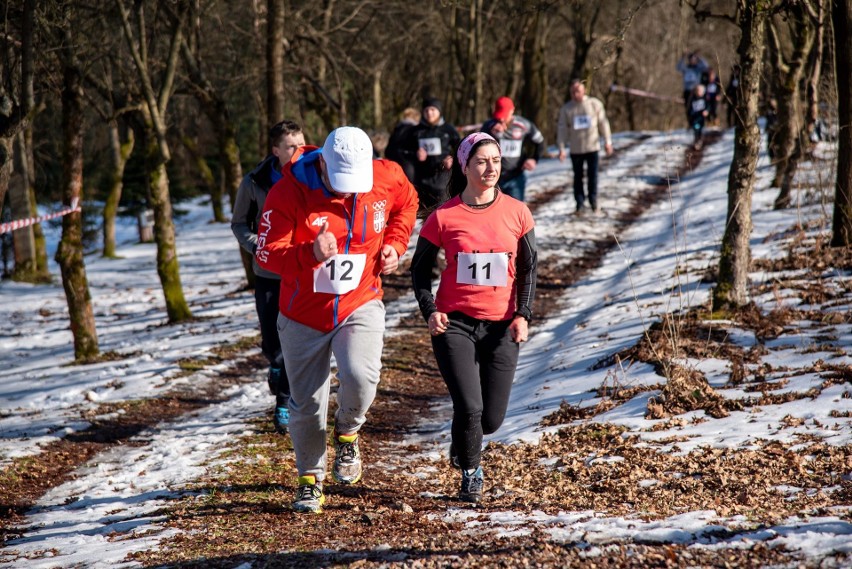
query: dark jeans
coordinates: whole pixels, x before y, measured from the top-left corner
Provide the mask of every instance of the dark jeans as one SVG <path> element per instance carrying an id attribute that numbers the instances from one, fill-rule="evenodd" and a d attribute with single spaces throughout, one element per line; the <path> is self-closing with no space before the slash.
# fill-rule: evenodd
<path id="1" fill-rule="evenodd" d="M 691 118 L 692 127 L 694 136 L 694 144 L 698 144 L 702 141 L 703 131 L 705 124 L 705 117 L 701 114 Z"/>
<path id="2" fill-rule="evenodd" d="M 522 172 L 521 174 L 512 179 L 500 182 L 500 188 L 503 193 L 508 195 L 523 202 L 525 198 L 525 190 L 527 178 L 525 172 Z"/>
<path id="3" fill-rule="evenodd" d="M 281 378 L 277 395 L 279 400 L 287 401 L 290 392 L 288 379 L 284 370 L 284 362 L 277 327 L 277 322 L 279 311 L 280 280 L 255 276 L 255 292 L 256 308 L 260 324 L 262 352 L 269 362 L 270 367 L 281 369 Z"/>
<path id="4" fill-rule="evenodd" d="M 462 469 L 472 469 L 479 466 L 483 435 L 495 432 L 504 420 L 518 359 L 519 344 L 514 342 L 508 329 L 511 321 L 488 322 L 475 319 L 458 312 L 449 313 L 450 322 L 446 332 L 431 338 L 437 363 L 453 402 L 452 443 Z"/>
<path id="5" fill-rule="evenodd" d="M 589 204 L 593 209 L 597 209 L 597 180 L 599 157 L 599 151 L 580 154 L 570 154 L 574 176 L 574 195 L 578 210 L 583 208 L 586 197 L 583 185 L 583 166 L 585 163 L 587 167 L 588 183 L 588 191 L 587 195 Z"/>

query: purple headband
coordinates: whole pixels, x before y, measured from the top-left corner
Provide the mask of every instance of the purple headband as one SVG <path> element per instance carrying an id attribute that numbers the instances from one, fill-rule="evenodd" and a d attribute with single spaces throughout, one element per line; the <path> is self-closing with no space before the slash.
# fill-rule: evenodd
<path id="1" fill-rule="evenodd" d="M 457 157 L 463 173 L 468 163 L 470 153 L 474 145 L 483 140 L 490 140 L 497 144 L 498 149 L 500 149 L 499 143 L 489 134 L 481 132 L 477 132 L 468 136 L 462 140 L 457 151 Z"/>

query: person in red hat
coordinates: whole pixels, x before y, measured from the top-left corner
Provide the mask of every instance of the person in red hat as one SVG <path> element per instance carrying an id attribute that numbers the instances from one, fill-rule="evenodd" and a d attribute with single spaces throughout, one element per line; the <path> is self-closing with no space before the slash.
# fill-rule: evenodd
<path id="1" fill-rule="evenodd" d="M 502 171 L 499 182 L 501 191 L 521 201 L 525 199 L 526 172 L 534 170 L 545 149 L 544 137 L 535 124 L 523 117 L 515 114 L 515 107 L 511 98 L 503 96 L 496 100 L 491 118 L 483 124 L 481 131 L 494 137 L 499 143 L 502 155 Z"/>

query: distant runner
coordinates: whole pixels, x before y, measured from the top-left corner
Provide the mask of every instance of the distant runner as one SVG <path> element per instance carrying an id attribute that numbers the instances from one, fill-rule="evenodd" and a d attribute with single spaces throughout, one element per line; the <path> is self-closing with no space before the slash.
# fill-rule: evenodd
<path id="1" fill-rule="evenodd" d="M 566 156 L 565 145 L 569 146 L 573 172 L 573 187 L 577 214 L 583 214 L 586 196 L 593 213 L 598 214 L 597 178 L 599 159 L 600 139 L 603 135 L 606 154 L 612 156 L 613 150 L 610 127 L 603 104 L 599 99 L 585 95 L 585 85 L 578 79 L 573 79 L 570 85 L 571 99 L 559 111 L 557 137 L 559 152 L 559 160 L 564 161 Z M 588 193 L 584 193 L 584 164 L 587 168 L 588 182 Z"/>
<path id="2" fill-rule="evenodd" d="M 414 167 L 414 182 L 420 202 L 420 213 L 424 217 L 447 199 L 446 190 L 455 151 L 461 138 L 455 128 L 443 120 L 441 103 L 437 98 L 428 97 L 423 100 L 420 123 L 409 130 L 400 153 L 403 160 L 410 161 Z"/>

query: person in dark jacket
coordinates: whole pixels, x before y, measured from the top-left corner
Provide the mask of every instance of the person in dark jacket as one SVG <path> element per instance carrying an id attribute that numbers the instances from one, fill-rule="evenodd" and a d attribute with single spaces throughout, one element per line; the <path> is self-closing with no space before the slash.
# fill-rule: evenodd
<path id="1" fill-rule="evenodd" d="M 740 66 L 736 64 L 732 67 L 730 80 L 725 90 L 725 98 L 727 106 L 727 126 L 731 127 L 735 126 L 734 120 L 735 116 L 735 109 L 738 99 L 740 87 Z"/>
<path id="2" fill-rule="evenodd" d="M 428 97 L 423 100 L 421 122 L 409 131 L 408 139 L 404 146 L 406 158 L 410 157 L 414 166 L 414 177 L 412 181 L 417 191 L 420 202 L 419 214 L 424 217 L 447 199 L 447 186 L 453 161 L 453 155 L 461 139 L 455 128 L 444 121 L 440 99 Z"/>
<path id="3" fill-rule="evenodd" d="M 499 183 L 501 191 L 521 201 L 525 199 L 526 172 L 534 170 L 544 151 L 544 137 L 535 124 L 523 117 L 514 114 L 515 109 L 513 101 L 508 97 L 499 97 L 495 103 L 492 117 L 482 125 L 481 131 L 497 139 L 501 147 L 502 161 L 502 171 Z"/>
<path id="4" fill-rule="evenodd" d="M 688 116 L 694 136 L 693 149 L 700 150 L 703 144 L 703 130 L 708 114 L 706 94 L 706 87 L 699 83 L 693 89 L 687 101 Z"/>
<path id="5" fill-rule="evenodd" d="M 282 176 L 283 165 L 288 163 L 298 148 L 306 143 L 300 126 L 292 121 L 284 120 L 271 127 L 269 134 L 271 153 L 244 177 L 238 189 L 231 222 L 231 229 L 243 249 L 252 254 L 255 279 L 255 294 L 256 308 L 260 324 L 262 352 L 269 362 L 268 381 L 270 391 L 277 397 L 273 420 L 276 430 L 282 434 L 286 434 L 289 422 L 288 400 L 290 395 L 289 382 L 285 371 L 277 327 L 280 281 L 280 276 L 260 267 L 254 257 L 257 248 L 258 238 L 257 232 L 267 195 L 270 189 Z"/>
<path id="6" fill-rule="evenodd" d="M 385 158 L 393 161 L 399 164 L 402 168 L 408 179 L 413 183 L 415 178 L 414 163 L 414 158 L 413 154 L 406 152 L 405 146 L 410 131 L 421 121 L 421 113 L 416 109 L 412 107 L 408 107 L 402 113 L 399 121 L 395 126 L 390 136 L 385 152 Z"/>
<path id="7" fill-rule="evenodd" d="M 717 110 L 719 101 L 721 101 L 723 91 L 720 79 L 712 67 L 708 69 L 704 83 L 706 87 L 705 98 L 707 102 L 708 122 L 714 126 L 718 126 Z"/>

